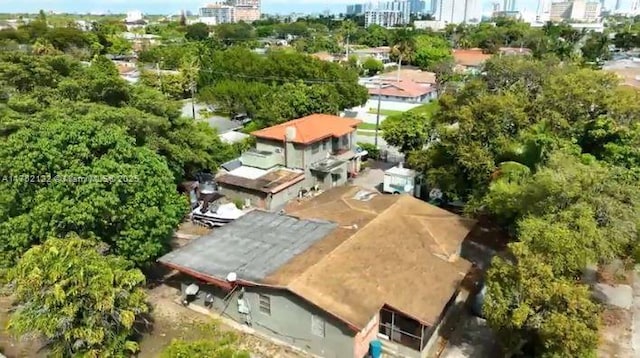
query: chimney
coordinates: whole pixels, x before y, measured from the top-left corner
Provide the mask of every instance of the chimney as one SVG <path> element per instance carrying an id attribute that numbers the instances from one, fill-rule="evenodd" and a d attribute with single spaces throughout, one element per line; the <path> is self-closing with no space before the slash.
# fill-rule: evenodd
<path id="1" fill-rule="evenodd" d="M 403 162 L 399 162 L 398 164 L 398 168 L 402 169 L 403 167 Z"/>
<path id="2" fill-rule="evenodd" d="M 284 153 L 285 157 L 285 167 L 290 168 L 294 166 L 295 162 L 294 160 L 295 156 L 295 148 L 293 143 L 296 137 L 296 127 L 288 126 L 285 131 L 285 149 Z"/>

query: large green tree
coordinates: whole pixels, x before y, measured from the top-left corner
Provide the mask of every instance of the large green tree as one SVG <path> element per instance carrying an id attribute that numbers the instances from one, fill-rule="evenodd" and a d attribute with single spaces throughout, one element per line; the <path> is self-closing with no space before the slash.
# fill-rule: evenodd
<path id="1" fill-rule="evenodd" d="M 72 237 L 63 239 L 53 238 L 30 249 L 9 272 L 8 277 L 14 288 L 16 310 L 10 318 L 9 329 L 18 334 L 38 334 L 44 337 L 52 357 L 117 357 L 128 356 L 138 351 L 138 345 L 132 338 L 134 326 L 148 310 L 145 292 L 142 287 L 145 281 L 144 275 L 121 257 L 103 254 L 99 245 L 93 242 Z"/>
<path id="2" fill-rule="evenodd" d="M 0 177 L 6 178 L 0 185 L 0 234 L 3 238 L 0 248 L 3 266 L 9 266 L 34 244 L 40 243 L 52 236 L 62 237 L 74 233 L 84 238 L 98 239 L 110 245 L 111 251 L 142 265 L 162 254 L 166 251 L 174 229 L 181 220 L 186 210 L 186 200 L 176 193 L 173 176 L 164 158 L 144 147 L 137 147 L 133 138 L 128 136 L 121 127 L 90 120 L 51 119 L 36 126 L 20 129 L 0 142 Z"/>
<path id="3" fill-rule="evenodd" d="M 439 63 L 447 61 L 452 59 L 452 55 L 449 43 L 444 39 L 438 36 L 420 35 L 415 38 L 416 45 L 415 56 L 412 63 L 424 70 L 430 69 Z"/>
<path id="4" fill-rule="evenodd" d="M 588 288 L 571 280 L 554 276 L 552 267 L 545 263 L 545 259 L 531 252 L 524 243 L 510 244 L 510 253 L 515 257 L 513 261 L 500 258 L 494 259 L 487 278 L 487 291 L 483 311 L 490 326 L 495 329 L 508 352 L 513 353 L 520 351 L 524 343 L 533 343 L 533 355 L 541 357 L 596 357 L 595 351 L 598 344 L 599 307 L 592 301 Z"/>
<path id="5" fill-rule="evenodd" d="M 383 121 L 380 127 L 382 131 L 382 136 L 388 144 L 399 148 L 402 153 L 407 153 L 414 150 L 422 149 L 432 137 L 433 133 L 432 123 L 430 120 L 429 115 L 421 113 L 415 113 L 410 111 L 399 115 L 394 115 L 390 116 Z"/>

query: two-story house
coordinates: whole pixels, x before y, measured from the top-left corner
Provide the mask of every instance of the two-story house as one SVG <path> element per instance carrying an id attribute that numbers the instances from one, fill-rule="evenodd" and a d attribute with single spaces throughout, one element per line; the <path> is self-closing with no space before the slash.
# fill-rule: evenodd
<path id="1" fill-rule="evenodd" d="M 269 210 L 276 209 L 305 191 L 317 189 L 324 190 L 347 183 L 348 177 L 360 171 L 360 157 L 356 150 L 356 129 L 360 120 L 324 114 L 315 114 L 250 133 L 256 140 L 256 147 L 242 154 L 238 163 L 225 173 L 216 178 L 220 192 L 228 197 L 248 200 L 252 205 Z"/>

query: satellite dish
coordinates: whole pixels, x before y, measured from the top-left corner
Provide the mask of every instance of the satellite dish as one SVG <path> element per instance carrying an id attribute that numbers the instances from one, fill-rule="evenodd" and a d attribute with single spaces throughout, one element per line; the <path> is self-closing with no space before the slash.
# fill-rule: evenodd
<path id="1" fill-rule="evenodd" d="M 440 190 L 441 189 L 435 188 L 431 190 L 429 194 L 429 198 L 433 200 L 440 199 L 442 199 L 443 195 L 442 191 Z"/>
<path id="2" fill-rule="evenodd" d="M 235 272 L 231 272 L 227 275 L 226 279 L 227 281 L 232 283 L 236 281 L 237 279 L 237 274 Z"/>
<path id="3" fill-rule="evenodd" d="M 404 188 L 404 192 L 406 192 L 406 193 L 410 192 L 412 187 L 411 186 L 410 184 L 405 184 Z"/>

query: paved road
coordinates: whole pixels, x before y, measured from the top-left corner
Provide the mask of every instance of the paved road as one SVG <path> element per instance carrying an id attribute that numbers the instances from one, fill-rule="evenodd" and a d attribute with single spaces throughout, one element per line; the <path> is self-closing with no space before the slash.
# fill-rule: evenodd
<path id="1" fill-rule="evenodd" d="M 237 123 L 232 122 L 229 118 L 224 117 L 215 115 L 208 117 L 204 117 L 198 112 L 203 109 L 207 109 L 207 105 L 196 103 L 195 106 L 195 116 L 196 120 L 201 121 L 206 121 L 209 125 L 217 130 L 219 134 L 221 134 L 230 131 L 239 127 Z M 182 112 L 182 116 L 187 117 L 193 117 L 192 105 L 190 100 L 184 100 L 183 103 Z"/>

